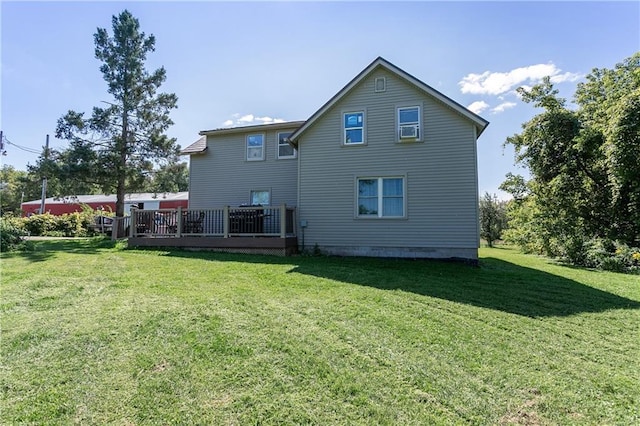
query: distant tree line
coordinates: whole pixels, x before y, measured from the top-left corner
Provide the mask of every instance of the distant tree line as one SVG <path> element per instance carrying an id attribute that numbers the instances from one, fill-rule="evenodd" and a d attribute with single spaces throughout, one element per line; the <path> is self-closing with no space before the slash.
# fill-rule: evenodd
<path id="1" fill-rule="evenodd" d="M 27 165 L 27 171 L 18 170 L 9 165 L 3 165 L 0 171 L 0 215 L 11 214 L 17 216 L 21 215 L 20 206 L 21 202 L 40 199 L 42 192 L 42 177 L 47 176 L 47 197 L 60 197 L 87 194 L 104 194 L 100 185 L 80 181 L 70 172 L 64 161 L 58 160 L 58 154 L 54 152 L 46 161 L 44 155 L 40 157 L 35 165 Z M 142 179 L 138 180 L 136 185 L 130 186 L 130 192 L 147 192 L 156 193 L 188 191 L 189 172 L 187 163 L 174 161 L 154 168 L 144 173 Z"/>

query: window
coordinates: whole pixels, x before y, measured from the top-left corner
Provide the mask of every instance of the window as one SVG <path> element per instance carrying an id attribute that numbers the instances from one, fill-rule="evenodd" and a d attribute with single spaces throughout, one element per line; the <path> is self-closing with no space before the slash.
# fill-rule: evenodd
<path id="1" fill-rule="evenodd" d="M 386 178 L 379 177 L 375 178 L 357 178 L 357 200 L 358 206 L 357 217 L 405 217 L 405 212 L 404 201 L 405 197 L 404 192 L 404 177 L 396 177 Z"/>
<path id="2" fill-rule="evenodd" d="M 364 136 L 364 112 L 351 112 L 343 114 L 344 138 L 344 145 L 360 144 L 364 144 L 365 141 Z"/>
<path id="3" fill-rule="evenodd" d="M 414 106 L 412 107 L 406 107 L 398 108 L 398 140 L 402 141 L 419 140 L 420 138 L 420 106 Z"/>
<path id="4" fill-rule="evenodd" d="M 264 134 L 254 134 L 252 135 L 248 135 L 246 140 L 247 142 L 247 161 L 257 161 L 264 160 Z"/>
<path id="5" fill-rule="evenodd" d="M 270 205 L 270 190 L 252 190 L 250 196 L 250 205 L 261 205 L 266 206 Z"/>
<path id="6" fill-rule="evenodd" d="M 296 158 L 296 152 L 295 148 L 288 143 L 287 139 L 293 132 L 288 132 L 286 133 L 278 133 L 278 150 L 277 159 L 283 159 Z"/>

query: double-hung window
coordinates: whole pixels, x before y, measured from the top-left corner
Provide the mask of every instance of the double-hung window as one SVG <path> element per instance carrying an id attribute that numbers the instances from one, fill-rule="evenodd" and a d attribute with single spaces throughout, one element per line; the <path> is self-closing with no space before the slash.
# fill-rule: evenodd
<path id="1" fill-rule="evenodd" d="M 421 121 L 420 106 L 412 106 L 410 107 L 400 107 L 397 109 L 398 113 L 398 140 L 402 142 L 405 141 L 413 141 L 420 140 L 421 136 Z"/>
<path id="2" fill-rule="evenodd" d="M 278 133 L 278 148 L 277 159 L 289 159 L 296 158 L 296 152 L 295 148 L 288 143 L 288 137 L 293 133 L 289 132 L 284 133 Z"/>
<path id="3" fill-rule="evenodd" d="M 344 137 L 343 142 L 346 145 L 365 144 L 364 111 L 359 111 L 357 112 L 348 112 L 343 114 L 343 133 Z"/>
<path id="4" fill-rule="evenodd" d="M 394 217 L 396 218 L 405 217 L 405 181 L 404 177 L 367 177 L 367 178 L 357 178 L 357 202 L 358 208 L 357 213 L 357 217 L 368 218 Z"/>
<path id="5" fill-rule="evenodd" d="M 264 134 L 252 134 L 247 136 L 246 141 L 246 157 L 247 161 L 259 161 L 264 160 L 264 152 L 265 154 L 264 146 L 264 140 L 265 142 Z"/>

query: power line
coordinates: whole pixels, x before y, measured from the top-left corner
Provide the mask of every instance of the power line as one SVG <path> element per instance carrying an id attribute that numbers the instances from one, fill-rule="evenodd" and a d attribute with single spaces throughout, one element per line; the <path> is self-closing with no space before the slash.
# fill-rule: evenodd
<path id="1" fill-rule="evenodd" d="M 25 147 L 14 143 L 9 140 L 8 140 L 5 135 L 3 138 L 5 143 L 8 145 L 11 145 L 23 151 L 34 154 L 41 154 L 42 151 L 31 148 Z"/>

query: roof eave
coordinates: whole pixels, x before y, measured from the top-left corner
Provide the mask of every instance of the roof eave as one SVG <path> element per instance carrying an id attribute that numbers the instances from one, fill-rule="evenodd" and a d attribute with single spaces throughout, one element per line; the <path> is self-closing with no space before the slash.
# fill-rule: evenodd
<path id="1" fill-rule="evenodd" d="M 350 90 L 358 84 L 378 67 L 382 67 L 395 74 L 407 80 L 414 85 L 440 101 L 474 123 L 478 130 L 477 137 L 485 130 L 489 122 L 435 89 L 381 57 L 378 57 L 357 75 L 319 109 L 299 128 L 289 137 L 291 141 L 297 148 L 297 139 L 323 115 L 328 110 L 347 94 Z"/>
<path id="2" fill-rule="evenodd" d="M 180 155 L 184 156 L 187 155 L 197 155 L 205 153 L 208 149 L 208 147 L 204 147 L 203 149 L 199 150 L 187 151 L 186 149 L 180 152 Z"/>
<path id="3" fill-rule="evenodd" d="M 200 131 L 198 135 L 205 136 L 218 135 L 240 133 L 244 133 L 253 131 L 270 130 L 275 130 L 295 127 L 298 128 L 304 124 L 305 120 L 300 120 L 296 121 L 291 121 L 279 123 L 262 124 L 256 125 L 237 127 L 213 129 Z"/>

